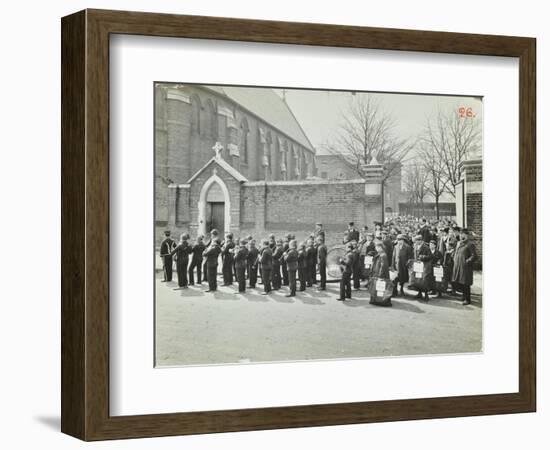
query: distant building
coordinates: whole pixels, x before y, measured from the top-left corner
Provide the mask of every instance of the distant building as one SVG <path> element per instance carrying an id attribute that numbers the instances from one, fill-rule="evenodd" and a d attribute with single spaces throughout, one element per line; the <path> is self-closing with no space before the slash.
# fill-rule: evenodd
<path id="1" fill-rule="evenodd" d="M 317 174 L 320 178 L 330 180 L 341 180 L 358 178 L 360 175 L 355 166 L 349 161 L 340 155 L 323 147 L 316 150 L 316 158 Z"/>

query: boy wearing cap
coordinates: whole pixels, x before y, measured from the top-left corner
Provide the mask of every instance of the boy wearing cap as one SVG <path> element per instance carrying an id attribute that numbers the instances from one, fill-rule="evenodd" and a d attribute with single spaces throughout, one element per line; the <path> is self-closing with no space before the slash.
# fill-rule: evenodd
<path id="1" fill-rule="evenodd" d="M 196 267 L 197 279 L 198 284 L 202 283 L 202 274 L 201 270 L 202 266 L 202 255 L 206 247 L 203 242 L 203 236 L 199 235 L 196 240 L 196 244 L 192 246 L 192 257 L 191 262 L 189 266 L 188 272 L 189 278 L 189 284 L 194 286 L 194 272 Z"/>
<path id="2" fill-rule="evenodd" d="M 173 260 L 171 252 L 175 248 L 176 244 L 174 240 L 170 238 L 171 232 L 167 229 L 164 233 L 165 237 L 160 246 L 160 256 L 162 260 L 163 264 L 163 268 L 164 278 L 161 282 L 168 282 L 172 281 L 172 266 Z"/>
<path id="3" fill-rule="evenodd" d="M 294 297 L 296 294 L 296 273 L 298 269 L 298 260 L 297 243 L 293 239 L 289 241 L 289 249 L 285 252 L 283 257 L 285 264 L 287 267 L 288 277 L 290 292 L 286 297 Z"/>
<path id="4" fill-rule="evenodd" d="M 312 287 L 313 281 L 313 274 L 316 270 L 316 257 L 312 239 L 308 239 L 306 242 L 306 270 L 305 274 L 307 287 Z"/>
<path id="5" fill-rule="evenodd" d="M 188 286 L 187 271 L 189 254 L 192 252 L 192 247 L 188 244 L 189 234 L 182 234 L 180 237 L 180 241 L 178 245 L 174 248 L 170 254 L 171 256 L 175 256 L 176 261 L 176 265 L 178 280 L 178 289 L 187 288 Z"/>
<path id="6" fill-rule="evenodd" d="M 206 292 L 212 292 L 217 290 L 217 276 L 218 258 L 221 252 L 221 249 L 218 243 L 217 239 L 213 239 L 210 244 L 208 248 L 204 251 L 203 255 L 206 259 L 205 263 L 207 272 L 207 276 L 209 288 Z"/>
<path id="7" fill-rule="evenodd" d="M 238 286 L 238 293 L 244 293 L 246 289 L 246 271 L 248 259 L 248 250 L 246 247 L 247 241 L 243 239 L 240 241 L 239 246 L 234 258 L 235 265 L 236 275 Z"/>
<path id="8" fill-rule="evenodd" d="M 359 232 L 354 226 L 354 222 L 349 222 L 348 233 L 349 242 L 350 241 L 354 241 L 358 242 L 360 238 L 359 233 Z"/>
<path id="9" fill-rule="evenodd" d="M 257 280 L 259 251 L 257 247 L 256 248 L 256 243 L 254 239 L 251 239 L 248 243 L 248 247 L 247 268 L 249 275 L 249 288 L 255 288 Z"/>
<path id="10" fill-rule="evenodd" d="M 222 270 L 223 276 L 224 286 L 228 286 L 232 285 L 233 279 L 233 270 L 234 260 L 233 256 L 235 245 L 233 241 L 233 234 L 229 232 L 226 236 L 226 239 L 222 249 Z"/>
<path id="11" fill-rule="evenodd" d="M 276 239 L 276 246 L 273 252 L 272 261 L 273 259 L 272 279 L 273 289 L 278 291 L 281 287 L 281 262 L 284 266 L 284 262 L 282 258 L 284 252 L 283 249 L 283 243 L 281 239 Z"/>
<path id="12" fill-rule="evenodd" d="M 289 281 L 288 266 L 283 261 L 282 266 L 282 282 L 283 286 L 287 286 L 289 285 Z M 283 253 L 284 253 L 288 252 L 289 248 L 289 244 L 292 239 L 291 233 L 287 234 L 285 240 L 283 244 Z"/>
<path id="13" fill-rule="evenodd" d="M 351 279 L 353 268 L 353 264 L 354 260 L 352 252 L 352 247 L 349 243 L 346 248 L 346 253 L 344 257 L 339 259 L 339 262 L 342 273 L 342 276 L 340 282 L 340 295 L 337 301 L 344 301 L 347 299 L 351 299 Z"/>
<path id="14" fill-rule="evenodd" d="M 260 258 L 261 276 L 264 287 L 264 292 L 262 292 L 262 295 L 267 295 L 271 290 L 271 274 L 273 266 L 273 258 L 271 249 L 270 244 L 268 240 L 264 240 L 262 243 L 262 248 L 260 252 Z"/>
<path id="15" fill-rule="evenodd" d="M 306 246 L 303 242 L 299 246 L 297 259 L 298 265 L 298 278 L 300 282 L 300 286 L 299 291 L 306 291 L 306 272 L 307 268 L 306 255 Z"/>

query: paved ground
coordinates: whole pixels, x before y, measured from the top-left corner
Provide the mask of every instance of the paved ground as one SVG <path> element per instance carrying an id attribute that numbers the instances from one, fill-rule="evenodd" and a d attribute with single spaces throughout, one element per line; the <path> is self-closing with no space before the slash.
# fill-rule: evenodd
<path id="1" fill-rule="evenodd" d="M 406 298 L 394 298 L 392 309 L 370 305 L 366 290 L 352 291 L 353 299 L 346 302 L 338 302 L 338 284 L 328 284 L 326 292 L 318 292 L 313 287 L 293 298 L 286 298 L 287 287 L 263 297 L 261 285 L 243 294 L 235 294 L 237 287 L 220 287 L 216 293 L 206 293 L 206 283 L 183 290 L 174 290 L 178 283 L 161 283 L 162 274 L 158 273 L 156 283 L 156 353 L 158 366 L 317 359 L 474 352 L 481 351 L 482 312 L 480 301 L 480 274 L 477 274 L 472 305 L 462 306 L 459 297 L 434 298 L 428 302 L 414 300 L 412 290 Z"/>

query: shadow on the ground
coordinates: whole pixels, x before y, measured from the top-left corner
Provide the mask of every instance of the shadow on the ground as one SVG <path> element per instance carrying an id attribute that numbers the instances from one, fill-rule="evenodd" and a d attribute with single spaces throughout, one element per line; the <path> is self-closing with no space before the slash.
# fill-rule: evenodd
<path id="1" fill-rule="evenodd" d="M 311 295 L 308 295 L 307 291 L 299 291 L 301 292 L 297 292 L 297 294 L 296 298 L 306 305 L 318 306 L 319 305 L 325 305 L 326 303 Z"/>
<path id="2" fill-rule="evenodd" d="M 200 297 L 205 296 L 205 294 L 203 290 L 199 287 L 190 286 L 189 288 L 180 290 L 180 295 L 183 297 Z"/>
<path id="3" fill-rule="evenodd" d="M 231 292 L 227 292 L 215 291 L 213 294 L 214 299 L 219 300 L 239 300 L 238 296 Z"/>

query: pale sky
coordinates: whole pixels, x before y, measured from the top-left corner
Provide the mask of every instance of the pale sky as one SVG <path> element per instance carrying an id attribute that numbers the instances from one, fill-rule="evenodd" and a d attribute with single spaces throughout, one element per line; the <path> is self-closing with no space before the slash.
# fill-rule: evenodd
<path id="1" fill-rule="evenodd" d="M 472 120 L 482 121 L 482 99 L 478 97 L 382 93 L 372 93 L 385 111 L 392 114 L 395 119 L 395 128 L 401 137 L 410 137 L 414 138 L 425 128 L 426 118 L 436 116 L 439 107 L 444 112 L 453 109 L 458 113 L 460 107 L 471 108 L 475 116 Z M 318 147 L 324 143 L 334 141 L 342 115 L 346 112 L 350 99 L 354 97 L 350 91 L 327 91 L 292 89 L 285 89 L 286 100 L 314 147 Z M 282 96 L 282 89 L 274 89 L 278 94 Z M 356 93 L 358 97 L 365 93 Z"/>

